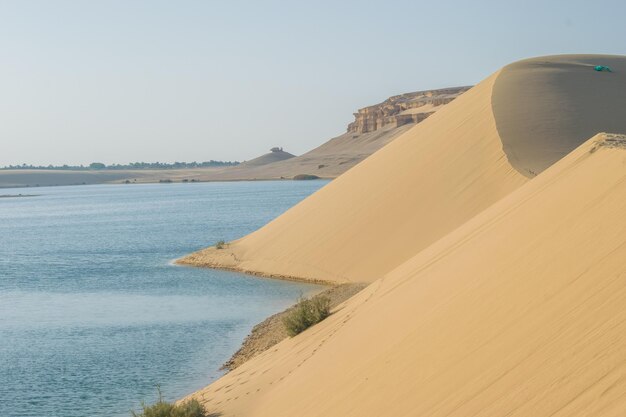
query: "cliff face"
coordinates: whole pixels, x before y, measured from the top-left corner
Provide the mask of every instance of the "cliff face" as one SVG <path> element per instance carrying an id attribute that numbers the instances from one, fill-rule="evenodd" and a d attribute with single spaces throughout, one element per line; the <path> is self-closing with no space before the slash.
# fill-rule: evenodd
<path id="1" fill-rule="evenodd" d="M 423 91 L 403 94 L 391 97 L 381 103 L 360 109 L 354 115 L 356 120 L 348 125 L 348 132 L 359 134 L 372 132 L 387 126 L 398 127 L 407 124 L 414 123 L 418 123 L 425 119 L 436 111 L 438 106 L 444 105 L 448 103 L 470 88 L 471 87 L 456 87 L 444 89 Z"/>

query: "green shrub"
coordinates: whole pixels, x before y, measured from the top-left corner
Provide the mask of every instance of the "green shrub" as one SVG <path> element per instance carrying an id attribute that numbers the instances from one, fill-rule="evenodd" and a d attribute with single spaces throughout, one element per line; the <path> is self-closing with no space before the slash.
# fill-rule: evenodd
<path id="1" fill-rule="evenodd" d="M 320 179 L 320 177 L 316 175 L 308 174 L 299 174 L 295 176 L 294 175 L 293 180 L 313 180 Z"/>
<path id="2" fill-rule="evenodd" d="M 157 386 L 158 395 L 158 399 L 156 403 L 149 406 L 142 402 L 141 406 L 142 410 L 139 414 L 134 411 L 131 412 L 132 417 L 207 417 L 205 409 L 197 400 L 193 399 L 178 405 L 166 402 L 163 398 L 160 390 Z"/>
<path id="3" fill-rule="evenodd" d="M 330 298 L 323 296 L 318 296 L 310 299 L 301 298 L 294 308 L 283 318 L 283 322 L 287 331 L 290 336 L 295 336 L 313 325 L 323 320 L 330 315 Z"/>
<path id="4" fill-rule="evenodd" d="M 225 247 L 226 243 L 224 240 L 219 240 L 215 245 L 216 249 L 223 249 Z"/>

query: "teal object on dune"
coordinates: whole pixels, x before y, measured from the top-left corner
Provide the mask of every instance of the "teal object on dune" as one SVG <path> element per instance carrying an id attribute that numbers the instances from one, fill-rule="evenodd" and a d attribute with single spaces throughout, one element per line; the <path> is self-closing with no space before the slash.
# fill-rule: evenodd
<path id="1" fill-rule="evenodd" d="M 608 72 L 612 72 L 612 71 L 609 66 L 598 65 L 594 67 L 594 70 L 600 72 L 604 71 Z"/>

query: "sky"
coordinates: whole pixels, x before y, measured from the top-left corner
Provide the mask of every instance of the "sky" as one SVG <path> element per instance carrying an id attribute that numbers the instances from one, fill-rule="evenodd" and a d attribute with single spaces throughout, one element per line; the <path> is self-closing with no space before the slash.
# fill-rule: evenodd
<path id="1" fill-rule="evenodd" d="M 528 57 L 564 53 L 626 54 L 626 1 L 417 1 L 280 1 L 110 0 L 106 1 L 60 0 L 0 0 L 0 166 L 15 164 L 49 165 L 103 163 L 247 160 L 267 152 L 274 145 L 299 155 L 344 132 L 355 111 L 397 94 L 421 90 L 475 84 L 508 63 Z"/>

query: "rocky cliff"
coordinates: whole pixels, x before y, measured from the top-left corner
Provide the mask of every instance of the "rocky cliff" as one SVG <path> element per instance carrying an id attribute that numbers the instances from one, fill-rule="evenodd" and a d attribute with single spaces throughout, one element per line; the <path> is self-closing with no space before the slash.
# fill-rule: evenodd
<path id="1" fill-rule="evenodd" d="M 363 108 L 354 113 L 355 121 L 348 125 L 348 132 L 359 134 L 371 132 L 375 131 L 384 127 L 398 127 L 407 124 L 420 122 L 435 112 L 437 107 L 448 103 L 470 88 L 466 86 L 464 87 L 458 87 L 407 93 L 390 97 L 381 103 Z"/>

